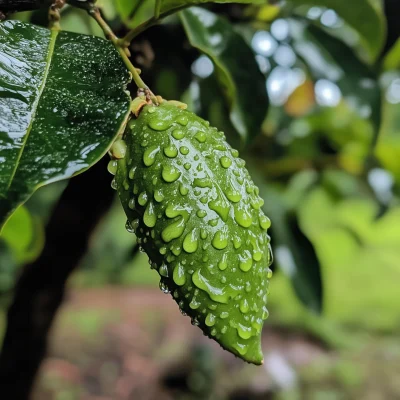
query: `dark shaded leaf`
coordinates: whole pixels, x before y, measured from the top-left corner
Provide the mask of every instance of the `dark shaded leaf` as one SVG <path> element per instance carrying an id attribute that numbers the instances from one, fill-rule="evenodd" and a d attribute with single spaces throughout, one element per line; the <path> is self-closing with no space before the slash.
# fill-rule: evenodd
<path id="1" fill-rule="evenodd" d="M 240 35 L 234 31 L 232 26 L 229 22 L 213 13 L 200 8 L 194 7 L 180 13 L 181 19 L 191 45 L 195 47 L 205 54 L 213 61 L 218 82 L 222 89 L 230 110 L 230 120 L 243 139 L 247 141 L 260 133 L 260 128 L 268 110 L 268 99 L 266 91 L 265 79 L 260 71 L 253 52 Z"/>
<path id="2" fill-rule="evenodd" d="M 376 59 L 385 43 L 386 33 L 386 25 L 384 16 L 381 9 L 373 5 L 370 0 L 353 0 L 350 2 L 347 0 L 288 0 L 288 2 L 297 5 L 304 5 L 324 7 L 335 10 L 342 19 L 355 30 L 360 35 L 363 45 L 368 51 L 371 59 Z"/>

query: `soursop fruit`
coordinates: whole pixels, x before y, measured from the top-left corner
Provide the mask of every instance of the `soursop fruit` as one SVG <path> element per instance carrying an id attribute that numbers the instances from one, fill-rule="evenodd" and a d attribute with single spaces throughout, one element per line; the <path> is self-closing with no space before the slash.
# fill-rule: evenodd
<path id="1" fill-rule="evenodd" d="M 269 314 L 266 307 L 272 255 L 267 230 L 270 226 L 270 221 L 261 210 L 263 201 L 246 168 L 244 162 L 225 140 L 224 134 L 196 115 L 179 107 L 173 102 L 164 101 L 158 106 L 141 104 L 142 108 L 129 123 L 123 138 L 127 146 L 117 146 L 122 152 L 124 157 L 112 162 L 116 168 L 115 184 L 127 217 L 127 228 L 136 233 L 139 243 L 149 256 L 152 268 L 156 269 L 161 277 L 160 288 L 165 292 L 169 292 L 178 304 L 183 314 L 190 316 L 193 324 L 199 326 L 205 334 L 217 341 L 222 347 L 249 362 L 260 365 L 263 360 L 260 340 L 263 323 Z"/>

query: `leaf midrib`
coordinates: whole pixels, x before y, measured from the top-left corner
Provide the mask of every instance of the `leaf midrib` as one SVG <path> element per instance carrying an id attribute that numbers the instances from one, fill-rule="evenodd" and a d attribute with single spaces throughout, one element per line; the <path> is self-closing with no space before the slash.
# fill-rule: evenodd
<path id="1" fill-rule="evenodd" d="M 38 95 L 34 103 L 33 103 L 31 120 L 27 129 L 27 131 L 17 158 L 14 169 L 11 175 L 7 186 L 4 192 L 7 192 L 10 188 L 19 166 L 20 161 L 31 132 L 33 127 L 38 106 L 44 91 L 48 77 L 51 65 L 52 58 L 54 53 L 56 39 L 58 35 L 59 31 L 57 30 L 51 30 L 50 42 L 47 50 L 46 63 L 46 67 L 43 75 L 43 79 L 39 89 Z"/>

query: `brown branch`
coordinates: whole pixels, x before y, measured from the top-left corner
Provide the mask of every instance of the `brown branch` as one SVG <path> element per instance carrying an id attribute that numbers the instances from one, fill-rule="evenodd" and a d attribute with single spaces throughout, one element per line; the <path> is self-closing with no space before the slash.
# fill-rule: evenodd
<path id="1" fill-rule="evenodd" d="M 2 394 L 7 393 L 6 398 L 16 400 L 28 400 L 41 361 L 47 352 L 48 334 L 57 311 L 64 298 L 66 281 L 79 262 L 86 250 L 90 235 L 99 220 L 110 206 L 115 195 L 109 186 L 110 177 L 106 170 L 106 161 L 105 159 L 87 172 L 72 179 L 55 209 L 52 217 L 46 228 L 46 243 L 43 253 L 35 262 L 25 267 L 17 284 L 13 302 L 8 311 L 7 328 L 0 356 L 0 386 Z"/>

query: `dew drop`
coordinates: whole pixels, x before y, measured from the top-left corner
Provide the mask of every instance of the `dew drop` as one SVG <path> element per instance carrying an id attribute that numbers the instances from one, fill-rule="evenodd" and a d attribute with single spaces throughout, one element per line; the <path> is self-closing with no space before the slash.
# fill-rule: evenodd
<path id="1" fill-rule="evenodd" d="M 164 148 L 164 153 L 167 157 L 171 158 L 175 158 L 178 154 L 178 150 L 177 149 L 174 145 L 171 145 Z"/>
<path id="2" fill-rule="evenodd" d="M 206 230 L 202 228 L 200 232 L 200 235 L 201 239 L 205 240 L 207 238 L 208 234 Z M 204 247 L 203 248 L 204 250 Z"/>
<path id="3" fill-rule="evenodd" d="M 160 267 L 158 271 L 160 275 L 164 277 L 168 277 L 169 275 L 168 268 L 166 264 L 164 262 Z"/>
<path id="4" fill-rule="evenodd" d="M 157 219 L 156 212 L 155 214 L 154 206 L 152 202 L 149 202 L 144 213 L 143 220 L 144 224 L 150 228 L 154 227 L 156 223 Z"/>
<path id="5" fill-rule="evenodd" d="M 128 207 L 133 210 L 134 209 L 136 205 L 135 202 L 135 198 L 131 198 L 128 203 Z"/>
<path id="6" fill-rule="evenodd" d="M 212 244 L 214 248 L 221 250 L 227 247 L 228 243 L 228 234 L 226 231 L 222 230 L 218 232 L 217 231 L 212 240 Z"/>
<path id="7" fill-rule="evenodd" d="M 162 231 L 161 236 L 164 241 L 164 242 L 168 243 L 174 239 L 178 238 L 182 235 L 185 228 L 185 221 L 183 217 L 181 217 L 168 226 Z"/>
<path id="8" fill-rule="evenodd" d="M 156 131 L 164 131 L 168 129 L 171 125 L 171 121 L 168 119 L 162 119 L 155 117 L 149 121 L 148 126 L 152 129 Z"/>
<path id="9" fill-rule="evenodd" d="M 182 126 L 187 126 L 188 122 L 188 120 L 187 116 L 183 115 L 179 117 L 178 117 L 176 121 L 178 121 L 176 122 Z"/>
<path id="10" fill-rule="evenodd" d="M 199 131 L 199 133 L 198 131 L 194 137 L 198 142 L 203 143 L 206 141 L 207 136 L 205 132 L 203 131 Z"/>
<path id="11" fill-rule="evenodd" d="M 185 169 L 188 170 L 191 168 L 191 164 L 189 163 L 185 163 L 184 166 Z"/>
<path id="12" fill-rule="evenodd" d="M 247 228 L 251 226 L 252 222 L 252 216 L 249 212 L 245 207 L 236 207 L 235 210 L 234 214 L 236 222 L 241 226 Z"/>
<path id="13" fill-rule="evenodd" d="M 183 242 L 183 249 L 188 253 L 193 253 L 197 250 L 198 246 L 198 234 L 197 229 L 194 229 L 186 235 Z"/>
<path id="14" fill-rule="evenodd" d="M 183 267 L 180 263 L 176 265 L 173 271 L 173 280 L 177 286 L 182 286 L 184 285 L 186 281 L 186 277 L 185 272 Z"/>
<path id="15" fill-rule="evenodd" d="M 242 299 L 240 303 L 240 307 L 239 307 L 241 312 L 245 314 L 249 311 L 249 305 L 246 299 Z"/>
<path id="16" fill-rule="evenodd" d="M 110 160 L 107 167 L 108 171 L 110 174 L 115 175 L 117 171 L 118 166 L 118 162 L 115 160 Z"/>
<path id="17" fill-rule="evenodd" d="M 225 253 L 222 257 L 219 263 L 218 264 L 219 269 L 221 270 L 225 270 L 227 267 L 227 253 Z"/>
<path id="18" fill-rule="evenodd" d="M 125 230 L 126 228 L 127 232 L 132 233 L 136 232 L 135 231 L 132 226 L 130 222 L 128 221 L 130 220 L 127 220 L 125 226 Z"/>
<path id="19" fill-rule="evenodd" d="M 189 304 L 189 307 L 192 309 L 198 309 L 200 307 L 201 303 L 196 300 L 194 296 Z"/>
<path id="20" fill-rule="evenodd" d="M 230 158 L 228 157 L 224 156 L 220 158 L 220 163 L 223 168 L 229 168 L 231 166 L 232 162 Z"/>
<path id="21" fill-rule="evenodd" d="M 211 313 L 207 314 L 207 315 L 205 319 L 205 324 L 210 327 L 215 325 L 216 319 L 215 315 Z"/>
<path id="22" fill-rule="evenodd" d="M 204 210 L 198 210 L 196 213 L 197 217 L 202 218 L 204 218 L 207 214 L 208 213 Z"/>
<path id="23" fill-rule="evenodd" d="M 156 189 L 154 193 L 154 197 L 155 201 L 159 202 L 159 203 L 163 201 L 164 199 L 164 195 L 160 189 Z"/>
<path id="24" fill-rule="evenodd" d="M 259 218 L 259 223 L 261 227 L 263 230 L 267 230 L 271 226 L 271 222 L 269 218 L 267 216 L 263 215 L 262 214 Z"/>
<path id="25" fill-rule="evenodd" d="M 238 334 L 241 338 L 246 340 L 253 336 L 251 327 L 247 327 L 239 323 L 237 329 Z"/>
<path id="26" fill-rule="evenodd" d="M 186 186 L 181 183 L 180 182 L 179 189 L 180 193 L 182 196 L 186 196 L 188 194 L 189 190 Z"/>
<path id="27" fill-rule="evenodd" d="M 239 261 L 240 259 L 239 265 L 240 269 L 245 272 L 249 271 L 251 269 L 253 262 L 251 255 L 251 253 L 247 250 L 245 250 L 243 255 L 239 255 Z"/>
<path id="28" fill-rule="evenodd" d="M 146 204 L 148 200 L 148 196 L 146 192 L 142 192 L 142 194 L 141 192 L 138 198 L 138 203 L 142 206 L 146 205 Z"/>
<path id="29" fill-rule="evenodd" d="M 189 153 L 189 149 L 185 146 L 181 146 L 180 149 L 179 148 L 181 154 L 183 155 L 187 155 Z"/>
<path id="30" fill-rule="evenodd" d="M 225 319 L 229 317 L 229 313 L 225 311 L 223 312 L 221 312 L 220 317 L 221 319 Z"/>
<path id="31" fill-rule="evenodd" d="M 164 165 L 162 171 L 162 176 L 165 182 L 171 183 L 175 181 L 180 177 L 181 173 L 180 171 L 173 166 L 169 165 Z"/>
<path id="32" fill-rule="evenodd" d="M 128 175 L 129 179 L 133 180 L 134 178 L 137 167 L 132 167 L 130 170 Z"/>
<path id="33" fill-rule="evenodd" d="M 156 156 L 160 149 L 159 146 L 152 146 L 148 148 L 147 148 L 144 153 L 143 156 L 143 163 L 148 167 L 154 164 Z"/>
<path id="34" fill-rule="evenodd" d="M 162 281 L 160 281 L 159 285 L 160 289 L 164 294 L 168 294 L 169 292 L 169 290 L 166 284 Z"/>
<path id="35" fill-rule="evenodd" d="M 172 133 L 172 135 L 175 139 L 179 140 L 183 138 L 184 138 L 185 134 L 183 130 L 179 129 L 175 129 Z"/>
<path id="36" fill-rule="evenodd" d="M 116 179 L 114 178 L 111 182 L 111 188 L 115 190 L 119 189 L 118 188 L 118 185 Z"/>
<path id="37" fill-rule="evenodd" d="M 227 332 L 228 327 L 226 325 L 221 328 L 221 333 L 224 334 Z"/>

